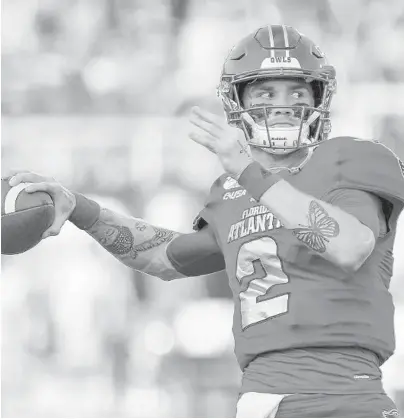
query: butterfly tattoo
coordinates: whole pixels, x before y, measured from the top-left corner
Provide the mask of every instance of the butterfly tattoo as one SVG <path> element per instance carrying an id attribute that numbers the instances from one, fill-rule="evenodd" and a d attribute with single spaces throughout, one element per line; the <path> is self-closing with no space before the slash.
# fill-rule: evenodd
<path id="1" fill-rule="evenodd" d="M 340 231 L 338 222 L 329 216 L 326 210 L 316 201 L 312 201 L 310 204 L 308 217 L 309 225 L 293 229 L 293 234 L 297 239 L 305 244 L 313 250 L 319 253 L 324 253 L 326 250 L 326 243 L 328 243 L 330 238 L 338 236 Z"/>

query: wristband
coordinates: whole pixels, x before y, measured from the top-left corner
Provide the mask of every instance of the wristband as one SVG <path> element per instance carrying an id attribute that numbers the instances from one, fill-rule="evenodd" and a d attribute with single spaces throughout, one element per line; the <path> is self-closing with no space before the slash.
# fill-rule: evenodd
<path id="1" fill-rule="evenodd" d="M 259 201 L 264 193 L 272 186 L 283 178 L 278 175 L 270 173 L 263 168 L 260 163 L 255 161 L 249 164 L 246 169 L 242 172 L 238 180 L 238 183 L 245 188 L 250 195 L 257 201 Z"/>
<path id="2" fill-rule="evenodd" d="M 86 230 L 93 226 L 98 219 L 100 214 L 101 209 L 100 205 L 96 202 L 92 200 L 85 197 L 85 196 L 78 193 L 74 193 L 76 200 L 76 204 L 75 208 L 69 218 L 69 221 L 76 225 L 79 229 Z"/>

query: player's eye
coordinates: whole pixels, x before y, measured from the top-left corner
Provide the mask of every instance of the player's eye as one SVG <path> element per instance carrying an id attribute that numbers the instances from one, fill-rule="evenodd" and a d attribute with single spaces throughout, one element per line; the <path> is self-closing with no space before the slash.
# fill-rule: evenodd
<path id="1" fill-rule="evenodd" d="M 258 98 L 271 99 L 275 98 L 275 96 L 274 92 L 260 92 L 257 96 Z"/>
<path id="2" fill-rule="evenodd" d="M 303 91 L 295 91 L 292 93 L 292 97 L 295 99 L 300 99 L 304 97 L 305 97 L 305 92 Z"/>
<path id="3" fill-rule="evenodd" d="M 296 99 L 300 99 L 300 98 L 304 97 L 304 93 L 299 91 L 295 91 L 292 93 L 292 97 Z"/>

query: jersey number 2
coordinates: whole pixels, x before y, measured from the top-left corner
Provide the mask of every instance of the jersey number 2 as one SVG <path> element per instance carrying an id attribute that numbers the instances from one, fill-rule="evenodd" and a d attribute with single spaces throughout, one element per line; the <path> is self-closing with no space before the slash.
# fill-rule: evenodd
<path id="1" fill-rule="evenodd" d="M 241 317 L 243 330 L 252 325 L 275 317 L 288 312 L 288 307 L 289 293 L 273 297 L 268 294 L 272 286 L 288 283 L 289 279 L 282 269 L 282 265 L 277 253 L 277 244 L 271 237 L 264 237 L 243 244 L 239 251 L 237 262 L 237 270 L 236 275 L 241 287 L 241 291 L 239 295 L 241 306 Z"/>

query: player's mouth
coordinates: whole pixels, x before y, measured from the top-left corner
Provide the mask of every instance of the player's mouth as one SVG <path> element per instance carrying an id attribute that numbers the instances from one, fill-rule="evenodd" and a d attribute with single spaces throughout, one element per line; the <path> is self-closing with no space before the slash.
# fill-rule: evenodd
<path id="1" fill-rule="evenodd" d="M 294 126 L 296 125 L 289 122 L 277 122 L 279 123 L 275 123 L 269 124 L 269 127 L 289 127 Z"/>
<path id="2" fill-rule="evenodd" d="M 300 125 L 300 120 L 296 118 L 281 116 L 283 117 L 279 116 L 277 117 L 273 117 L 268 119 L 268 127 L 273 128 L 291 127 L 295 127 Z"/>

